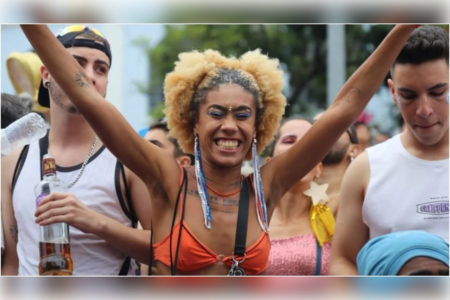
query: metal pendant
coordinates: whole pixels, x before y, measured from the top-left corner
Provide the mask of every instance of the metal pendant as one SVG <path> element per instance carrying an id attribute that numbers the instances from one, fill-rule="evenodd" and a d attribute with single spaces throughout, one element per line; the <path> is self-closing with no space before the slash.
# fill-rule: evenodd
<path id="1" fill-rule="evenodd" d="M 229 272 L 228 275 L 231 276 L 245 276 L 246 274 L 244 269 L 238 266 L 234 267 L 232 267 Z"/>
<path id="2" fill-rule="evenodd" d="M 246 274 L 244 269 L 239 266 L 239 264 L 243 262 L 245 259 L 245 255 L 244 257 L 241 261 L 237 260 L 233 255 L 233 263 L 228 273 L 228 276 L 245 276 Z"/>

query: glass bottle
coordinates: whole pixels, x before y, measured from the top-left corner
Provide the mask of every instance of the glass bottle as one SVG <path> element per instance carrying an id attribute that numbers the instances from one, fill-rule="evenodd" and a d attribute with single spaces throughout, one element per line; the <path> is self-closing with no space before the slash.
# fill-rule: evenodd
<path id="1" fill-rule="evenodd" d="M 52 224 L 40 226 L 40 239 L 39 246 L 40 250 L 39 275 L 72 275 L 73 269 L 73 263 L 71 258 L 70 249 L 69 226 L 65 223 L 54 223 Z M 56 164 L 54 158 L 47 153 L 43 158 L 42 164 L 43 178 L 41 182 L 35 187 L 36 201 L 36 206 L 38 206 L 42 198 L 53 192 L 66 192 L 66 188 L 56 176 Z"/>

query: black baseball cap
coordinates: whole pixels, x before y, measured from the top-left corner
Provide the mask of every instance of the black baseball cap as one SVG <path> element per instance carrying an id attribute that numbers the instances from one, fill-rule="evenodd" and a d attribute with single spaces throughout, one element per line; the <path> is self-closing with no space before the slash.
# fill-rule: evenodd
<path id="1" fill-rule="evenodd" d="M 112 57 L 111 52 L 110 45 L 108 41 L 97 29 L 93 28 L 83 25 L 70 25 L 62 30 L 60 34 L 57 35 L 57 39 L 62 43 L 65 48 L 76 47 L 87 47 L 97 49 L 105 53 L 108 57 L 111 65 L 112 61 Z M 48 89 L 44 87 L 42 79 L 41 81 L 38 94 L 38 102 L 41 106 L 45 107 L 49 107 L 50 105 Z"/>

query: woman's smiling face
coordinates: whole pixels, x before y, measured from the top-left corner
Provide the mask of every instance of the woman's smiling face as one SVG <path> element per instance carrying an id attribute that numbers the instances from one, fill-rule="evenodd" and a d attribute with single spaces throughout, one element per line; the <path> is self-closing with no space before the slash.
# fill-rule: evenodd
<path id="1" fill-rule="evenodd" d="M 198 134 L 201 154 L 204 161 L 217 165 L 229 167 L 240 165 L 246 157 L 249 151 L 252 140 L 255 134 L 256 112 L 256 102 L 253 95 L 237 84 L 222 84 L 207 92 L 204 103 L 200 104 L 198 118 L 194 128 L 195 134 Z"/>

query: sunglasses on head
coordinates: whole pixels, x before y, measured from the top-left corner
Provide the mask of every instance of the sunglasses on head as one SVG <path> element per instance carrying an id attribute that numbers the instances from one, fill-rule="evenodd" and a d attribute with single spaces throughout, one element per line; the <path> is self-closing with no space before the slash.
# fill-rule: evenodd
<path id="1" fill-rule="evenodd" d="M 95 28 L 84 25 L 71 25 L 66 27 L 57 35 L 59 36 L 63 36 L 67 34 L 77 32 L 88 31 L 92 32 L 97 35 L 105 39 L 105 38 L 101 32 Z"/>
<path id="2" fill-rule="evenodd" d="M 351 125 L 346 131 L 349 136 L 351 144 L 357 144 L 359 143 L 357 135 L 355 126 L 353 125 Z"/>

